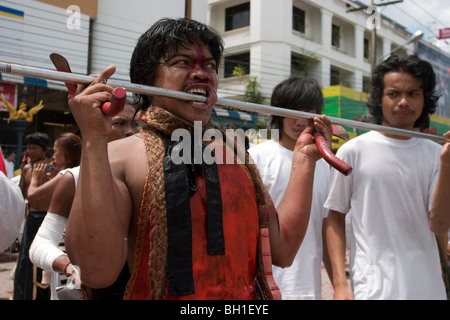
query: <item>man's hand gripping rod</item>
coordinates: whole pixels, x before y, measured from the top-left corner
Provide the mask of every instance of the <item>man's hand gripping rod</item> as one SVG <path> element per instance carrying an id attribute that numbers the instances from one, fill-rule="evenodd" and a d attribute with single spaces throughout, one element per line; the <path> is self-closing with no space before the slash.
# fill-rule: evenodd
<path id="1" fill-rule="evenodd" d="M 123 110 L 125 104 L 126 98 L 126 90 L 121 87 L 115 87 L 111 93 L 111 101 L 102 104 L 101 109 L 103 114 L 109 116 L 113 116 L 119 113 Z M 50 58 L 56 69 L 61 72 L 72 73 L 68 61 L 64 57 L 56 53 L 50 54 Z M 75 96 L 77 87 L 75 83 L 65 82 L 66 87 L 69 91 L 69 98 Z"/>

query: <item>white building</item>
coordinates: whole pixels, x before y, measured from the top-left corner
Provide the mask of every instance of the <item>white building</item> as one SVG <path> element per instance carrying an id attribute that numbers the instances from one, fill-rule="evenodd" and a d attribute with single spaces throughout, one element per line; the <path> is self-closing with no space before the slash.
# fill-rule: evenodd
<path id="1" fill-rule="evenodd" d="M 264 96 L 270 97 L 271 91 L 276 84 L 296 72 L 317 79 L 322 86 L 342 85 L 362 92 L 371 72 L 370 54 L 371 42 L 371 30 L 367 25 L 367 21 L 374 18 L 363 10 L 351 12 L 346 11 L 355 7 L 346 4 L 350 1 L 338 0 L 281 0 L 277 1 L 263 0 L 209 0 L 209 24 L 223 35 L 226 45 L 220 92 L 223 96 L 241 96 L 246 82 L 230 76 L 233 66 L 242 65 L 246 67 L 251 77 L 257 76 Z M 404 28 L 383 17 L 377 30 L 376 55 L 377 61 L 386 56 L 396 47 L 403 46 L 396 54 L 414 53 L 414 44 L 403 45 L 412 37 Z"/>

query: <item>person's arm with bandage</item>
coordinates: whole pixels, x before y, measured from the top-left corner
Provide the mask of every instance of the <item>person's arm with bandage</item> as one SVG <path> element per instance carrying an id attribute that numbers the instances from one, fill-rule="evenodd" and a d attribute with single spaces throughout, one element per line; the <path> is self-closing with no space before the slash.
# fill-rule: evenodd
<path id="1" fill-rule="evenodd" d="M 75 283 L 81 283 L 78 272 L 71 263 L 66 253 L 59 249 L 58 245 L 63 236 L 75 192 L 75 185 L 74 178 L 71 173 L 67 172 L 61 178 L 54 190 L 48 212 L 34 239 L 30 249 L 30 260 L 37 266 L 47 271 L 63 272 L 66 276 L 74 276 Z"/>

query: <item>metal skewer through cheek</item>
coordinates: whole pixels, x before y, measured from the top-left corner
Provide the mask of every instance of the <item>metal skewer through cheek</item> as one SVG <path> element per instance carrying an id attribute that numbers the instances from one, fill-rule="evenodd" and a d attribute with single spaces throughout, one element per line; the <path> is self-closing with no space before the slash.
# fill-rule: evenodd
<path id="1" fill-rule="evenodd" d="M 6 73 L 72 83 L 83 84 L 90 84 L 94 79 L 93 77 L 71 73 L 60 72 L 53 70 L 32 67 L 15 64 L 0 62 L 0 73 Z M 321 116 L 317 114 L 305 112 L 252 103 L 222 98 L 219 98 L 216 104 L 222 106 L 249 111 L 285 117 L 309 119 Z M 113 79 L 109 79 L 108 84 L 113 87 L 122 87 L 129 92 L 149 95 L 153 95 L 189 101 L 205 102 L 206 98 L 202 96 L 188 93 L 132 83 Z M 428 139 L 440 143 L 447 141 L 441 136 L 389 127 L 358 121 L 327 116 L 331 123 L 343 126 L 366 130 L 373 130 L 396 135 Z"/>
<path id="2" fill-rule="evenodd" d="M 0 72 L 45 79 L 66 82 L 64 83 L 89 84 L 96 78 L 88 76 L 33 67 L 0 62 Z M 280 116 L 284 117 L 310 119 L 321 116 L 317 114 L 305 112 L 246 102 L 228 99 L 219 98 L 216 105 L 234 108 L 237 109 Z M 113 87 L 122 87 L 128 92 L 154 96 L 153 95 L 189 101 L 206 102 L 206 97 L 198 95 L 155 87 L 131 83 L 113 79 L 109 79 L 108 84 Z M 327 116 L 331 123 L 338 125 L 356 128 L 366 130 L 373 130 L 401 136 L 422 138 L 432 140 L 439 143 L 446 142 L 442 136 L 433 135 L 415 131 L 406 130 L 351 120 Z M 326 157 L 330 159 L 329 164 L 336 167 L 337 163 L 332 163 L 338 158 Z M 319 149 L 324 147 L 325 143 L 317 143 Z"/>

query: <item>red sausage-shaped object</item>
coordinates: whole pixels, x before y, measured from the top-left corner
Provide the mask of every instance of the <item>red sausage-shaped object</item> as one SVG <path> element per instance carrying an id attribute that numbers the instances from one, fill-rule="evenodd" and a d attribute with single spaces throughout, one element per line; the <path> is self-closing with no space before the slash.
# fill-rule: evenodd
<path id="1" fill-rule="evenodd" d="M 319 130 L 316 129 L 313 135 L 317 146 L 320 153 L 326 162 L 328 163 L 337 170 L 346 176 L 347 176 L 351 173 L 352 167 L 334 155 L 328 146 L 325 139 Z"/>
<path id="2" fill-rule="evenodd" d="M 109 116 L 113 116 L 119 113 L 123 110 L 125 104 L 126 98 L 126 91 L 124 88 L 120 87 L 115 87 L 111 93 L 111 102 L 107 102 L 103 103 L 101 107 L 103 114 Z"/>

